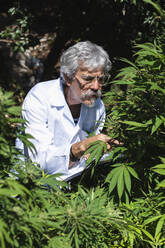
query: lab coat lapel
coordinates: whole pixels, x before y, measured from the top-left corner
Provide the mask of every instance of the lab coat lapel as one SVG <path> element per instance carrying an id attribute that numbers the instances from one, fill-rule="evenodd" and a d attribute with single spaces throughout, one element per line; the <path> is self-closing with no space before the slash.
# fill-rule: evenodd
<path id="1" fill-rule="evenodd" d="M 62 120 L 63 118 L 63 125 L 66 130 L 67 128 L 68 133 L 72 136 L 74 134 L 75 130 L 75 126 L 73 118 L 69 108 L 67 104 L 65 104 L 63 111 L 63 115 Z"/>
<path id="2" fill-rule="evenodd" d="M 64 136 L 66 132 L 70 141 L 71 144 L 73 139 L 74 140 L 79 132 L 83 129 L 84 123 L 85 118 L 88 112 L 88 108 L 84 105 L 82 104 L 81 108 L 80 117 L 77 125 L 75 127 L 74 121 L 69 108 L 67 104 L 61 109 L 60 113 L 61 115 L 61 122 L 63 126 Z"/>
<path id="3" fill-rule="evenodd" d="M 56 108 L 58 111 L 59 116 L 60 114 L 61 130 L 63 130 L 64 136 L 67 132 L 67 136 L 71 138 L 72 138 L 77 130 L 76 130 L 75 126 L 74 121 L 69 108 L 66 102 L 63 91 L 62 81 L 59 78 L 54 85 L 54 87 L 55 88 L 51 89 L 50 95 L 51 94 L 50 98 L 51 108 Z M 55 114 L 55 111 L 54 112 Z"/>

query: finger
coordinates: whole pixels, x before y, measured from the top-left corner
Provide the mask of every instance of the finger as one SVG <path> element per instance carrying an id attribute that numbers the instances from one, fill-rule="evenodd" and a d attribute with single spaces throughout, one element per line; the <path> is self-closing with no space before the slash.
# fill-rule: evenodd
<path id="1" fill-rule="evenodd" d="M 123 142 L 117 141 L 119 140 L 112 139 L 108 142 L 111 144 L 119 145 L 123 145 Z"/>
<path id="2" fill-rule="evenodd" d="M 89 158 L 90 154 L 87 154 L 83 155 L 83 158 L 86 160 Z"/>
<path id="3" fill-rule="evenodd" d="M 107 144 L 107 150 L 110 150 L 111 148 L 110 144 L 108 142 Z"/>

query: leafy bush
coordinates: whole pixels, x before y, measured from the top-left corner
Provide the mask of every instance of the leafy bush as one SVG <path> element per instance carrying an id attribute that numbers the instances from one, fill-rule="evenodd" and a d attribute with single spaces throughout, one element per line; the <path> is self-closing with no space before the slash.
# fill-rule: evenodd
<path id="1" fill-rule="evenodd" d="M 14 25 L 12 23 L 12 25 L 7 27 L 3 30 L 0 33 L 0 37 L 5 39 L 9 41 L 13 46 L 14 47 L 14 51 L 19 51 L 24 52 L 27 47 L 28 47 L 29 43 L 29 28 L 30 18 L 31 16 L 29 12 L 27 15 L 25 8 L 23 12 L 19 7 L 13 7 L 9 9 L 8 12 L 10 16 L 16 16 L 16 19 Z"/>
<path id="2" fill-rule="evenodd" d="M 0 122 L 0 157 L 1 169 L 0 174 L 4 173 L 4 171 L 9 170 L 13 162 L 13 157 L 16 153 L 15 149 L 14 148 L 14 141 L 16 137 L 16 129 L 18 121 L 23 122 L 17 117 L 20 116 L 20 107 L 15 106 L 14 103 L 12 96 L 14 95 L 10 92 L 4 92 L 0 87 L 0 117 L 1 115 Z"/>
<path id="3" fill-rule="evenodd" d="M 165 120 L 164 116 L 165 110 L 165 100 L 164 96 L 165 92 L 165 58 L 163 49 L 161 45 L 156 43 L 154 44 L 149 43 L 135 46 L 139 49 L 135 54 L 136 58 L 135 63 L 124 60 L 129 63 L 130 66 L 122 69 L 112 84 L 127 85 L 127 91 L 121 93 L 121 92 L 116 93 L 115 97 L 117 104 L 113 106 L 112 111 L 108 116 L 108 118 L 106 126 L 112 128 L 108 132 L 110 136 L 123 141 L 124 145 L 122 148 L 116 148 L 113 152 L 114 160 L 116 160 L 116 154 L 122 151 L 122 156 L 118 164 L 114 165 L 116 168 L 111 171 L 111 176 L 115 169 L 120 175 L 120 184 L 118 188 L 118 192 L 120 199 L 124 190 L 125 185 L 125 193 L 130 193 L 130 174 L 137 178 L 136 171 L 143 182 L 143 186 L 140 181 L 141 189 L 146 190 L 148 189 L 148 184 L 155 185 L 155 173 L 153 177 L 150 168 L 160 162 L 160 156 L 163 156 L 165 149 L 164 132 Z M 108 92 L 106 95 L 106 105 L 109 102 L 108 98 L 112 99 L 112 93 Z M 139 181 L 136 181 L 136 188 Z"/>
<path id="4" fill-rule="evenodd" d="M 77 190 L 69 190 L 67 183 L 55 180 L 58 175 L 51 176 L 43 173 L 38 166 L 28 161 L 20 160 L 20 153 L 14 149 L 15 138 L 19 137 L 27 146 L 31 145 L 28 139 L 29 135 L 24 136 L 24 122 L 20 117 L 20 108 L 16 107 L 13 98 L 13 94 L 0 89 L 0 163 L 1 167 L 0 174 L 0 248 L 16 247 L 71 248 L 83 248 L 87 247 L 98 248 L 106 247 L 149 248 L 165 248 L 165 198 L 164 194 L 165 182 L 164 178 L 165 172 L 165 141 L 164 136 L 165 130 L 165 58 L 164 35 L 163 30 L 161 35 L 152 43 L 139 44 L 134 47 L 135 51 L 134 62 L 123 59 L 128 65 L 119 72 L 115 79 L 111 82 L 112 86 L 106 94 L 104 99 L 107 109 L 107 119 L 105 125 L 105 130 L 108 135 L 123 142 L 123 147 L 113 147 L 105 164 L 96 167 L 102 154 L 107 149 L 104 143 L 94 143 L 89 149 L 91 155 L 87 162 L 93 165 L 91 172 L 92 176 L 96 178 L 95 184 L 90 183 L 89 190 L 78 183 Z M 112 87 L 118 85 L 127 86 L 125 91 Z M 163 18 L 163 10 L 160 17 Z"/>
<path id="5" fill-rule="evenodd" d="M 136 234 L 137 230 L 131 229 L 134 225 L 131 221 L 124 219 L 122 212 L 117 209 L 108 199 L 107 194 L 100 188 L 92 189 L 88 191 L 79 186 L 78 191 L 73 193 L 66 188 L 67 184 L 56 180 L 57 175 L 52 176 L 44 174 L 37 166 L 26 160 L 19 159 L 20 153 L 14 149 L 14 141 L 17 135 L 29 146 L 28 137 L 24 135 L 23 130 L 19 128 L 19 132 L 16 132 L 19 123 L 24 125 L 24 121 L 17 117 L 20 113 L 20 108 L 16 107 L 11 93 L 1 91 L 1 99 L 0 103 L 1 119 L 1 131 L 0 135 L 1 143 L 1 162 L 0 185 L 0 245 L 2 248 L 11 247 L 57 247 L 55 246 L 64 247 L 105 247 L 114 246 L 123 242 L 129 244 L 130 240 L 129 232 Z"/>

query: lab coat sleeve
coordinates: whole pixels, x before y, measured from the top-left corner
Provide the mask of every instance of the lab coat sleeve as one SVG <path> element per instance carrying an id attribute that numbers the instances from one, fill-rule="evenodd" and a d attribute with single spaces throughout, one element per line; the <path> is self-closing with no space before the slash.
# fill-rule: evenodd
<path id="1" fill-rule="evenodd" d="M 54 142 L 53 133 L 50 132 L 48 128 L 48 119 L 47 121 L 49 111 L 48 107 L 49 107 L 47 103 L 48 99 L 44 99 L 43 92 L 41 95 L 38 91 L 32 90 L 27 96 L 23 104 L 23 113 L 22 111 L 23 118 L 27 120 L 26 132 L 33 136 L 35 138 L 30 140 L 36 148 L 36 152 L 33 154 L 28 148 L 28 154 L 32 161 L 38 163 L 43 171 L 44 169 L 46 173 L 53 174 L 59 173 L 66 174 L 68 171 L 69 160 L 70 148 L 71 144 L 64 144 L 66 145 L 55 147 Z"/>

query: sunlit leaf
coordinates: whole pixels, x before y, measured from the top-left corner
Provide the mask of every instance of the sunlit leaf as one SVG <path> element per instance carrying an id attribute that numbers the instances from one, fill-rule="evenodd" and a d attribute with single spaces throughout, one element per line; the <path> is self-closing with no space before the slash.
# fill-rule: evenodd
<path id="1" fill-rule="evenodd" d="M 131 179 L 129 171 L 128 172 L 127 167 L 125 167 L 124 170 L 124 182 L 129 193 L 130 193 L 131 189 Z"/>
<path id="2" fill-rule="evenodd" d="M 159 219 L 160 219 L 161 216 L 160 215 L 158 216 L 151 217 L 147 219 L 144 221 L 144 225 L 147 225 Z"/>
<path id="3" fill-rule="evenodd" d="M 154 242 L 154 238 L 149 232 L 144 229 L 141 229 L 144 234 L 151 240 Z"/>
<path id="4" fill-rule="evenodd" d="M 116 185 L 117 187 L 118 178 L 120 174 L 120 167 L 113 169 L 110 173 L 111 177 L 112 176 L 110 180 L 110 177 L 108 181 L 109 183 L 109 193 L 111 193 L 114 189 Z M 107 179 L 106 180 L 107 182 Z"/>
<path id="5" fill-rule="evenodd" d="M 133 121 L 123 121 L 123 123 L 129 125 L 137 127 L 146 127 L 146 124 L 141 123 Z"/>
<path id="6" fill-rule="evenodd" d="M 137 179 L 139 179 L 138 175 L 134 169 L 132 167 L 128 166 L 127 167 L 127 168 L 130 173 L 131 174 L 133 174 L 131 175 Z"/>
<path id="7" fill-rule="evenodd" d="M 117 190 L 119 198 L 120 199 L 121 199 L 124 189 L 124 180 L 123 176 L 124 168 L 122 167 L 120 167 L 118 178 L 117 183 Z"/>
<path id="8" fill-rule="evenodd" d="M 163 215 L 159 220 L 156 226 L 155 235 L 156 238 L 157 236 L 161 231 L 165 222 L 165 215 Z"/>
<path id="9" fill-rule="evenodd" d="M 158 189 L 162 187 L 163 188 L 165 188 L 165 179 L 163 180 L 159 183 L 156 185 L 156 189 Z"/>

